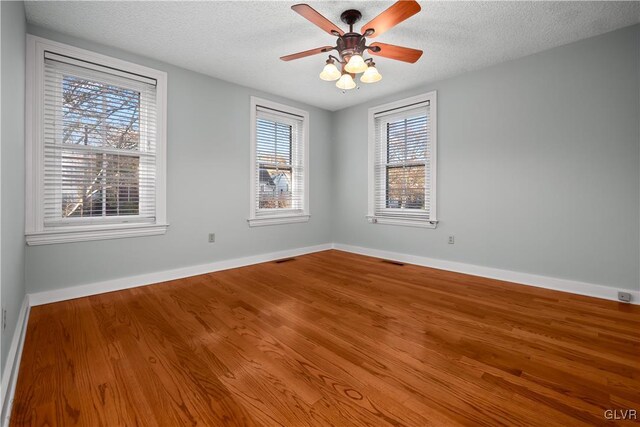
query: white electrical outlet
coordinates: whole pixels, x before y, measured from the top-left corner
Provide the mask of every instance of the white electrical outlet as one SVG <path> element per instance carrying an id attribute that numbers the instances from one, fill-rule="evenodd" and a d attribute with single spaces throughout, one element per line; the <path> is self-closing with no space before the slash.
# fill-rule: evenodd
<path id="1" fill-rule="evenodd" d="M 448 244 L 454 244 L 455 242 L 455 237 L 454 235 L 450 235 L 448 238 Z"/>
<path id="2" fill-rule="evenodd" d="M 209 243 L 214 243 L 215 241 L 215 233 L 209 233 L 208 238 Z"/>

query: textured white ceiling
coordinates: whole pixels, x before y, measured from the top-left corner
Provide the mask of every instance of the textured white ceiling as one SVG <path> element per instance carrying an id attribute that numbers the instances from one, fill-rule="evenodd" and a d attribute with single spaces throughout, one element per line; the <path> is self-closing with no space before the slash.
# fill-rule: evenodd
<path id="1" fill-rule="evenodd" d="M 381 58 L 375 60 L 384 77 L 381 82 L 342 94 L 334 85 L 317 78 L 325 59 L 324 54 L 289 62 L 279 61 L 279 56 L 335 43 L 335 39 L 292 11 L 289 6 L 305 0 L 288 1 L 144 2 L 60 2 L 26 1 L 26 15 L 30 23 L 174 64 L 192 70 L 331 110 L 335 110 L 427 83 L 631 25 L 640 21 L 640 2 L 420 2 L 423 11 L 374 40 L 425 50 L 424 56 L 414 65 Z M 309 1 L 315 9 L 343 28 L 338 16 L 344 9 L 357 8 L 363 13 L 362 25 L 391 5 L 394 1 Z"/>

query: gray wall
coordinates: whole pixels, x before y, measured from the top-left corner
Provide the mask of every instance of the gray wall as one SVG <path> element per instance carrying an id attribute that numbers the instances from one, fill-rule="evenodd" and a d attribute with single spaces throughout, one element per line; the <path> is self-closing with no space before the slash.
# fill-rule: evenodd
<path id="1" fill-rule="evenodd" d="M 3 307 L 7 307 L 7 326 L 2 336 L 1 366 L 3 370 L 15 328 L 18 314 L 25 295 L 25 286 L 24 267 L 25 263 L 24 224 L 24 124 L 25 34 L 26 28 L 23 2 L 1 2 L 1 74 L 2 78 L 1 121 L 1 196 L 1 298 Z"/>
<path id="2" fill-rule="evenodd" d="M 327 111 L 293 102 L 172 66 L 109 48 L 30 26 L 29 33 L 149 66 L 168 72 L 167 213 L 170 226 L 166 235 L 159 236 L 27 247 L 26 252 L 27 292 L 32 293 L 111 279 L 269 252 L 330 242 L 330 184 L 331 114 Z M 249 134 L 250 95 L 256 95 L 305 109 L 310 112 L 310 221 L 305 223 L 249 228 L 246 220 L 249 212 Z M 209 232 L 216 232 L 216 242 L 209 245 L 207 238 Z"/>
<path id="3" fill-rule="evenodd" d="M 639 27 L 638 25 L 439 82 L 335 113 L 334 120 L 336 136 L 332 154 L 336 213 L 333 217 L 333 238 L 335 242 L 594 283 L 619 288 L 638 289 L 640 249 L 639 80 Z M 431 90 L 438 90 L 438 216 L 441 222 L 436 230 L 393 226 L 367 223 L 367 111 L 369 107 Z M 455 234 L 456 243 L 448 246 L 446 237 Z M 430 60 L 427 52 L 422 61 Z"/>
<path id="4" fill-rule="evenodd" d="M 166 236 L 32 247 L 26 249 L 27 291 L 35 292 L 248 255 L 329 242 L 338 242 L 630 289 L 638 288 L 640 249 L 640 135 L 639 26 L 635 26 L 429 85 L 335 113 L 292 103 L 311 112 L 311 223 L 258 228 L 247 228 L 249 156 L 249 95 L 256 95 L 284 101 L 256 91 L 119 51 L 29 26 L 29 32 L 167 71 L 169 75 L 168 172 L 168 215 L 171 226 Z M 365 217 L 367 206 L 367 147 L 366 124 L 368 107 L 434 89 L 438 90 L 439 112 L 438 216 L 442 220 L 437 230 L 367 224 Z M 212 245 L 206 242 L 207 232 L 217 233 L 217 242 Z M 448 234 L 456 234 L 456 245 L 446 245 Z"/>

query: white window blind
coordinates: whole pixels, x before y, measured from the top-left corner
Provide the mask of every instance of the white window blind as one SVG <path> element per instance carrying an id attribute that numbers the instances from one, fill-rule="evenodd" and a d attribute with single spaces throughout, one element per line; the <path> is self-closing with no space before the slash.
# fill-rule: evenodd
<path id="1" fill-rule="evenodd" d="M 249 220 L 249 225 L 267 225 L 308 220 L 307 193 L 307 127 L 308 113 L 269 101 L 252 98 L 253 120 L 252 133 L 252 209 Z"/>
<path id="2" fill-rule="evenodd" d="M 397 219 L 399 223 L 412 221 L 423 222 L 435 222 L 435 152 L 432 121 L 432 99 L 423 99 L 419 101 L 396 104 L 387 108 L 382 107 L 372 113 L 373 127 L 373 186 L 370 203 L 370 218 L 375 222 L 386 219 Z"/>
<path id="3" fill-rule="evenodd" d="M 154 222 L 156 213 L 156 166 L 157 144 L 156 80 L 49 52 L 45 52 L 44 73 L 43 146 L 44 146 L 42 196 L 44 227 L 68 226 L 76 224 Z"/>

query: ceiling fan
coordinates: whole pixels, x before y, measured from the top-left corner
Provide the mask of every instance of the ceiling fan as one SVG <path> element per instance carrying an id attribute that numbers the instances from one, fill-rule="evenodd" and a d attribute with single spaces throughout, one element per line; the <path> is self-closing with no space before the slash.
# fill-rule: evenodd
<path id="1" fill-rule="evenodd" d="M 400 0 L 363 26 L 358 33 L 353 30 L 353 25 L 363 17 L 360 11 L 353 9 L 344 11 L 341 15 L 341 21 L 349 26 L 349 32 L 346 33 L 329 20 L 307 4 L 297 4 L 291 7 L 296 12 L 329 34 L 337 37 L 336 46 L 325 46 L 281 57 L 282 61 L 288 61 L 328 52 L 334 50 L 338 52 L 339 58 L 330 54 L 323 70 L 320 74 L 320 78 L 327 81 L 336 81 L 336 86 L 343 90 L 353 89 L 357 86 L 354 80 L 355 74 L 363 73 L 359 80 L 364 83 L 371 83 L 379 81 L 382 77 L 376 68 L 372 58 L 363 59 L 363 55 L 367 50 L 370 54 L 414 64 L 422 55 L 422 50 L 377 42 L 367 45 L 365 39 L 377 37 L 420 11 L 422 7 L 414 0 Z M 336 66 L 336 62 L 341 65 L 341 70 Z"/>

